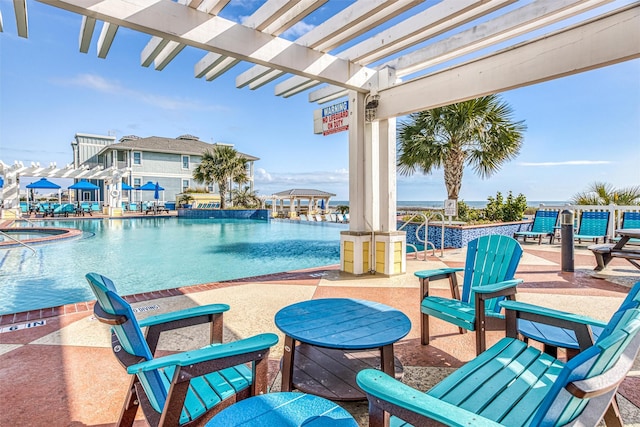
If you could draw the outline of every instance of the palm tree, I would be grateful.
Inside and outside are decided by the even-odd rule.
[[[221,199],[221,209],[226,209],[226,200],[230,182],[247,182],[249,178],[247,177],[246,166],[247,160],[240,156],[236,150],[229,146],[215,146],[213,150],[208,150],[203,153],[201,162],[195,169],[193,175],[194,179],[199,183],[205,183],[207,186],[217,182]]]
[[[600,182],[595,182],[589,185],[588,189],[573,196],[571,203],[578,205],[607,205],[611,204],[622,205],[640,205],[640,186],[635,186],[619,189],[614,188],[611,184]]]
[[[398,165],[401,175],[412,175],[417,169],[427,174],[438,168],[443,167],[445,184],[449,199],[458,199],[465,165],[473,167],[474,171],[482,178],[487,178],[499,170],[504,163],[518,156],[523,140],[523,132],[527,129],[523,121],[514,122],[511,117],[513,109],[496,95],[489,95],[484,97],[432,109],[427,111],[411,114],[408,121],[401,123],[398,133]]]

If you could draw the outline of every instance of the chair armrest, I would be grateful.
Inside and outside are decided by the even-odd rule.
[[[411,420],[406,420],[416,425],[427,423],[424,421],[420,422],[420,418],[431,419],[450,426],[500,426],[502,425],[479,415],[433,397],[398,381],[381,371],[373,369],[366,369],[359,372],[356,377],[358,386],[366,393],[369,401],[370,408],[375,407],[392,415],[401,413]],[[414,413],[407,416],[407,411]],[[373,413],[379,412],[374,409]]]
[[[523,279],[512,279],[510,280],[504,281],[493,284],[485,285],[476,287],[472,287],[472,291],[478,294],[488,294],[501,293],[504,295],[501,291],[509,290],[513,289],[520,284],[523,283]]]
[[[211,305],[200,306],[177,311],[158,315],[139,320],[140,327],[145,327],[168,323],[176,321],[205,315],[222,313],[229,310],[230,306],[226,304],[209,304]]]
[[[272,333],[267,333],[228,343],[209,346],[196,350],[179,353],[162,357],[132,365],[127,368],[128,374],[135,374],[172,366],[191,367],[204,362],[223,359],[235,356],[257,352],[261,352],[266,350],[278,343],[278,336]],[[239,364],[235,361],[230,366]],[[218,370],[224,368],[223,366],[213,370]]]
[[[464,268],[445,268],[441,269],[423,270],[414,273],[415,276],[421,279],[428,278],[433,279],[437,277],[444,278],[451,274],[464,271]]]
[[[589,317],[560,311],[525,303],[513,301],[503,301],[499,303],[505,308],[506,326],[506,336],[515,338],[518,334],[517,319],[521,319],[571,330],[575,333],[576,339],[581,352],[595,343],[591,327],[596,326],[606,328],[606,323],[598,321]]]
[[[542,316],[549,319],[548,324],[556,323],[552,319],[556,319],[577,324],[583,324],[591,326],[597,326],[603,328],[607,327],[607,322],[600,321],[587,316],[580,315],[535,305],[518,301],[501,301],[499,304],[507,310],[510,310],[522,313],[528,313]],[[542,318],[535,322],[542,323],[548,323]]]

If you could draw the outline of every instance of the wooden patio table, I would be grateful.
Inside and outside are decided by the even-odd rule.
[[[634,245],[629,245],[630,239],[640,239],[640,229],[617,229],[615,235],[620,236],[620,240],[614,244],[592,245],[587,248],[595,254],[597,265],[594,270],[599,271],[605,268],[614,257],[625,259],[640,270],[640,263],[637,262],[640,260],[640,246]]]
[[[385,373],[395,376],[397,370],[402,375],[402,365],[394,358],[393,344],[407,335],[411,328],[411,322],[405,314],[398,310],[380,303],[370,301],[344,298],[329,298],[304,301],[282,308],[275,316],[275,324],[285,335],[282,365],[282,391],[291,391],[294,387],[301,391],[334,400],[364,400],[366,396],[356,385],[355,376],[361,369],[372,367],[381,368]],[[379,350],[379,354],[372,351],[363,352],[363,350]]]

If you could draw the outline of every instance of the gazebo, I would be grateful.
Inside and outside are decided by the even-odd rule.
[[[284,201],[289,200],[289,208],[288,217],[293,218],[306,208],[302,204],[303,199],[309,202],[306,204],[307,214],[323,213],[328,208],[330,198],[336,196],[336,194],[314,189],[292,189],[272,194],[271,198],[273,201],[272,206],[272,210],[274,214],[280,211],[285,211]],[[278,210],[278,202],[280,202],[280,207]]]

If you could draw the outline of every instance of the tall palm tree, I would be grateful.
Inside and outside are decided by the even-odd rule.
[[[199,183],[205,183],[207,186],[217,182],[221,199],[221,209],[226,209],[226,204],[227,194],[231,182],[245,182],[249,179],[247,175],[246,168],[247,160],[239,155],[237,151],[229,146],[215,146],[212,150],[208,150],[203,153],[201,162],[195,169],[193,175],[194,179]]]
[[[511,117],[513,109],[495,94],[409,115],[408,121],[401,123],[398,133],[398,166],[401,174],[410,175],[419,170],[427,174],[438,168],[443,167],[445,184],[449,199],[458,199],[465,165],[473,167],[474,171],[482,178],[488,178],[500,169],[502,165],[518,155],[523,141],[523,132],[527,129],[523,121],[514,122]]]
[[[610,183],[597,182],[590,184],[586,191],[578,193],[571,200],[573,204],[580,205],[607,205],[612,204],[621,205],[640,205],[640,186],[634,186],[626,188],[616,189]]]

